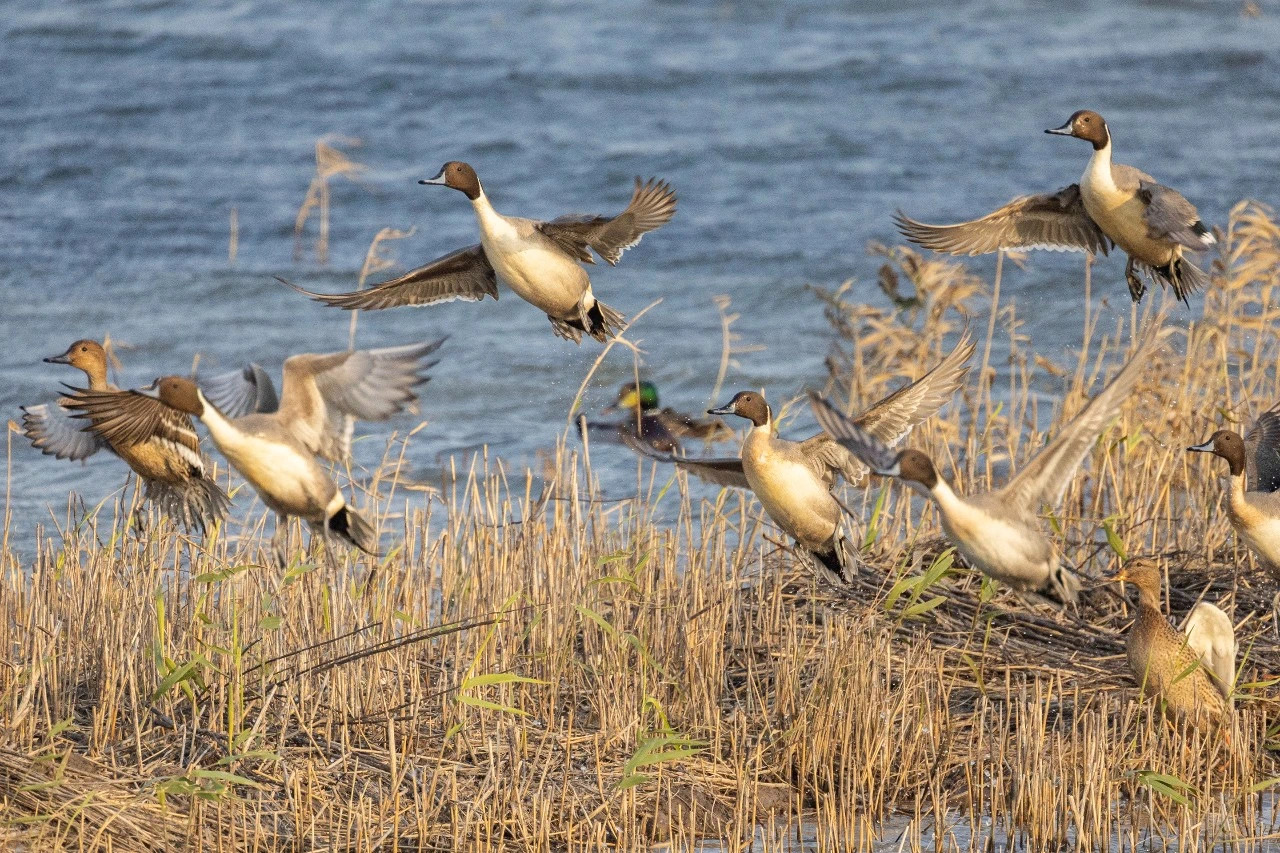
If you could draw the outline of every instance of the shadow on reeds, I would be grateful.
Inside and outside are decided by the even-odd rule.
[[[389,441],[384,465],[362,477],[363,500],[393,546],[380,561],[344,557],[337,566],[301,549],[287,571],[268,566],[262,522],[193,542],[150,516],[145,536],[129,523],[123,502],[76,514],[21,564],[6,545],[0,597],[1,845],[9,849],[264,850],[641,849],[657,841],[784,850],[798,825],[822,849],[1142,848],[1162,841],[1189,849],[1258,847],[1275,835],[1268,789],[1277,779],[1274,677],[1280,670],[1274,578],[1237,544],[1224,514],[1221,472],[1182,449],[1222,422],[1238,423],[1280,398],[1275,366],[1280,233],[1266,209],[1247,203],[1233,211],[1217,289],[1098,444],[1050,526],[1059,531],[1064,555],[1092,578],[1113,566],[1120,551],[1167,556],[1175,615],[1202,597],[1220,602],[1236,621],[1243,651],[1232,743],[1173,730],[1137,695],[1122,658],[1130,607],[1110,592],[1091,590],[1077,613],[1018,597],[952,563],[931,508],[894,484],[848,493],[865,564],[847,594],[821,589],[745,496],[705,491],[641,462],[635,500],[599,501],[577,451],[561,446],[545,480],[481,456],[425,501],[398,478],[408,437]],[[852,304],[847,287],[819,294],[836,334],[827,389],[854,404],[877,398],[935,362],[962,326],[995,310],[981,362],[957,403],[914,435],[967,490],[999,481],[1075,411],[1123,358],[1140,311],[1112,320],[1085,312],[1078,352],[1038,354],[1019,333],[1017,308],[959,267],[900,249],[880,248],[888,306]]]

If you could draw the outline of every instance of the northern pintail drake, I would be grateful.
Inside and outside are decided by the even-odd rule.
[[[839,476],[852,486],[860,485],[867,475],[867,467],[824,432],[802,441],[785,440],[774,435],[773,412],[762,395],[749,390],[737,393],[727,405],[709,410],[709,414],[740,416],[752,423],[738,457],[693,459],[660,452],[641,442],[630,443],[633,449],[653,459],[674,464],[699,477],[719,485],[752,490],[772,520],[814,558],[815,564],[846,583],[849,579],[850,550],[841,532],[842,507],[831,491]],[[902,440],[914,426],[937,412],[963,383],[973,346],[966,335],[951,354],[914,382],[885,397],[856,418],[857,423],[888,444]]]
[[[1261,415],[1248,431],[1245,439],[1232,430],[1217,430],[1207,441],[1186,450],[1212,453],[1227,461],[1229,468],[1228,516],[1234,529],[1253,551],[1274,571],[1280,571],[1280,455],[1280,407],[1274,407]],[[1248,488],[1251,480],[1253,488]]]
[[[1231,620],[1220,608],[1208,602],[1200,602],[1191,612],[1180,632],[1166,620],[1162,605],[1162,575],[1157,565],[1150,559],[1138,558],[1129,561],[1110,581],[1130,583],[1139,590],[1138,612],[1127,636],[1127,659],[1130,670],[1144,696],[1163,701],[1167,711],[1176,720],[1206,729],[1216,728],[1230,713],[1232,705],[1231,695],[1235,677],[1237,645]]]
[[[73,413],[74,397],[63,397],[57,403],[23,407],[24,434],[44,453],[62,459],[82,460],[105,448],[122,459],[143,483],[143,499],[152,502],[166,515],[190,529],[201,531],[224,516],[230,501],[206,470],[197,436],[190,418],[176,413],[164,421],[155,434],[144,437],[106,436]],[[84,339],[74,342],[62,355],[45,358],[44,362],[71,365],[85,373],[90,391],[110,393],[118,390],[107,380],[108,358],[105,348],[96,341]]]
[[[460,191],[470,200],[479,224],[481,243],[443,256],[400,277],[365,290],[329,295],[294,288],[319,302],[347,309],[375,310],[408,305],[419,306],[454,300],[481,301],[486,295],[498,299],[496,279],[501,279],[520,297],[546,313],[556,335],[578,343],[584,331],[602,343],[614,335],[625,322],[623,315],[595,299],[585,264],[594,264],[592,250],[611,265],[616,265],[624,251],[639,243],[643,235],[667,223],[676,212],[676,196],[665,181],[636,179],[632,199],[624,211],[615,217],[570,215],[547,221],[503,216],[494,209],[473,168],[465,162],[450,161],[433,178],[419,183],[445,186]]]
[[[319,458],[342,462],[349,457],[354,420],[383,421],[417,403],[416,388],[428,379],[421,372],[436,362],[423,362],[443,342],[439,340],[389,348],[291,356],[284,362],[282,390],[277,411],[228,417],[191,378],[172,376],[156,380],[153,393],[84,391],[72,396],[72,406],[83,411],[107,439],[130,440],[164,434],[166,422],[177,414],[201,418],[217,448],[279,517],[273,545],[277,558],[284,562],[282,544],[288,516],[299,516],[326,537],[334,533],[366,553],[377,553],[377,531],[350,506]]]
[[[1172,287],[1177,298],[1186,302],[1189,294],[1205,287],[1209,276],[1183,256],[1186,251],[1200,252],[1217,241],[1200,219],[1195,207],[1183,196],[1135,168],[1112,163],[1112,141],[1107,124],[1098,113],[1084,109],[1073,114],[1063,126],[1046,130],[1050,134],[1072,136],[1090,142],[1094,151],[1079,182],[1054,192],[1017,198],[981,219],[950,225],[930,225],[910,219],[899,211],[894,219],[906,239],[935,251],[970,256],[1006,249],[1044,249],[1106,255],[1113,244],[1127,253],[1126,278],[1133,301],[1139,301],[1146,290],[1139,271]]]
[[[623,422],[582,421],[593,434],[608,436],[617,441],[622,441],[625,434],[662,452],[682,454],[682,440],[697,439],[710,444],[733,437],[734,433],[720,418],[708,419],[698,418],[671,408],[660,408],[657,386],[649,381],[624,383],[621,387],[614,402],[603,411],[607,412],[619,411],[628,417]]]
[[[1055,439],[1039,450],[1006,485],[995,491],[964,496],[957,494],[937,470],[929,456],[916,448],[896,452],[870,430],[845,416],[820,397],[811,399],[817,420],[826,431],[878,475],[899,478],[935,502],[947,537],[973,568],[1020,591],[1051,592],[1066,604],[1076,602],[1081,584],[1074,574],[1063,566],[1057,550],[1042,532],[1037,513],[1042,505],[1056,505],[1082,461],[1132,391],[1166,333],[1151,324],[1140,347],[1106,387],[1067,424]]]

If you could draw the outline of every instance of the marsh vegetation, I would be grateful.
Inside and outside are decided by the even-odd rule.
[[[896,483],[844,493],[863,566],[845,591],[820,585],[746,495],[715,491],[604,448],[581,446],[573,433],[549,456],[544,470],[513,470],[485,455],[460,461],[442,485],[410,482],[405,461],[430,429],[390,437],[382,465],[352,474],[356,504],[384,532],[383,557],[326,559],[295,536],[291,565],[274,567],[260,505],[246,520],[189,539],[156,516],[131,521],[126,498],[88,509],[71,499],[60,524],[41,530],[33,547],[12,540],[6,523],[0,581],[0,847],[45,850],[181,850],[642,849],[657,842],[779,849],[802,823],[823,849],[874,849],[891,817],[904,827],[893,849],[985,849],[991,837],[1024,841],[1032,849],[1133,848],[1152,838],[1189,849],[1257,846],[1275,836],[1269,786],[1278,781],[1275,673],[1280,672],[1275,576],[1238,544],[1224,512],[1223,470],[1184,449],[1222,424],[1240,424],[1279,399],[1280,230],[1269,209],[1244,202],[1233,211],[1202,313],[1176,309],[1172,321],[1183,329],[1100,440],[1056,515],[1047,519],[1069,561],[1097,580],[1130,554],[1156,555],[1165,567],[1178,617],[1200,599],[1217,602],[1234,618],[1241,649],[1235,728],[1229,740],[1167,726],[1152,703],[1140,701],[1123,661],[1123,633],[1134,607],[1105,586],[1086,591],[1078,611],[1010,593],[955,562],[929,506]],[[1016,468],[1124,360],[1141,308],[1101,310],[1083,285],[1079,346],[1065,352],[1039,352],[1018,330],[1024,307],[999,298],[998,284],[905,248],[878,247],[886,298],[871,306],[854,301],[847,286],[815,294],[833,329],[828,391],[853,406],[880,397],[946,353],[967,324],[980,342],[967,386],[954,403],[912,435],[961,485],[982,488]],[[634,497],[599,493],[591,465],[635,465]],[[239,482],[221,476],[245,519],[250,496]],[[991,343],[998,335],[1013,353],[1006,367],[991,364]]]

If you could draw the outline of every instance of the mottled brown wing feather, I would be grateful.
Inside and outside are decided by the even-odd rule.
[[[189,416],[168,406],[157,399],[133,390],[125,391],[97,391],[73,388],[63,404],[89,422],[88,428],[113,446],[133,446],[155,438],[187,447],[199,456],[199,440]]]
[[[625,211],[614,217],[571,215],[558,218],[549,222],[538,222],[535,226],[540,232],[568,254],[585,263],[593,263],[587,248],[592,249],[611,265],[616,265],[625,251],[639,243],[644,234],[661,226],[675,215],[677,198],[670,186],[664,181],[653,179],[643,182],[637,176],[632,198]]]
[[[325,294],[309,291],[281,278],[277,279],[300,293],[324,304],[349,310],[378,310],[403,306],[422,306],[455,300],[480,301],[487,296],[498,299],[496,274],[481,246],[474,245],[443,256],[398,278],[386,281],[364,290],[335,294]]]
[[[919,222],[898,211],[893,218],[901,233],[910,241],[937,252],[970,256],[991,253],[1001,249],[1043,249],[1061,251],[1084,251],[1097,255],[1106,255],[1112,243],[1088,216],[1084,208],[1078,185],[1073,184],[1056,192],[1017,198],[982,218],[957,224],[935,225]]]

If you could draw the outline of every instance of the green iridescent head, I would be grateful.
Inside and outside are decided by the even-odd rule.
[[[658,393],[655,385],[647,381],[641,381],[638,386],[635,382],[626,383],[620,388],[615,405],[618,409],[629,410],[634,410],[638,405],[641,411],[648,411],[657,409],[659,405]]]

